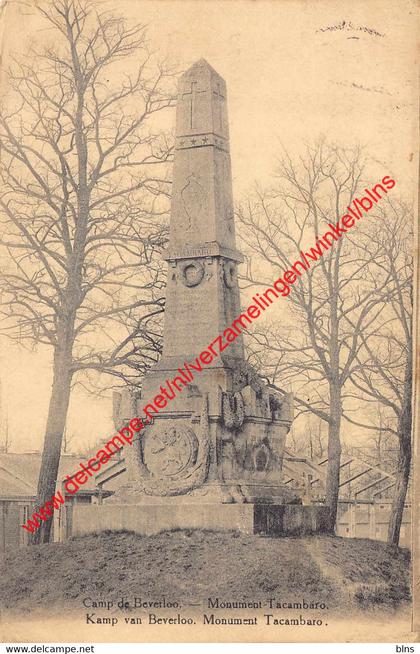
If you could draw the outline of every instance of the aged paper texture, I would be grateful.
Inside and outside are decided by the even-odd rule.
[[[4,0],[1,6],[0,211],[0,565],[1,639],[9,642],[418,642],[420,627],[420,570],[417,335],[418,331],[418,131],[417,6],[414,2],[150,0]]]

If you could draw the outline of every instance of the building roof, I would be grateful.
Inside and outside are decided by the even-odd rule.
[[[38,479],[42,456],[40,452],[32,452],[30,453],[0,453],[0,499],[21,498],[32,498],[36,496]],[[58,477],[60,481],[68,475],[72,475],[80,469],[79,465],[82,458],[78,455],[62,454],[60,459],[59,472]],[[81,494],[86,493],[90,495],[97,490],[94,477],[92,477],[81,488],[79,492]]]
[[[383,501],[393,495],[396,480],[395,474],[361,458],[352,454],[343,454],[341,460],[341,470],[339,488],[340,502],[352,497],[352,501],[373,500]],[[283,481],[292,487],[302,479],[311,475],[310,483],[316,493],[321,496],[325,493],[325,488],[328,458],[326,454],[322,459],[312,461],[305,457],[297,456],[285,447],[283,465]]]

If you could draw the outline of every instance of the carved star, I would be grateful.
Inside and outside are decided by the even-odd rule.
[[[191,139],[191,143],[194,144],[196,143],[196,139]]]
[[[207,143],[208,139],[208,137],[203,137],[202,139],[204,143]]]

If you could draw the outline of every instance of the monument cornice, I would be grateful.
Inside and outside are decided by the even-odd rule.
[[[212,257],[218,256],[240,263],[244,262],[244,256],[237,250],[223,246],[216,241],[199,244],[191,245],[186,244],[179,249],[169,248],[165,251],[163,258],[168,262],[177,260],[186,259]]]

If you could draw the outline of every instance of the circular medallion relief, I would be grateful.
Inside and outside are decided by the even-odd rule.
[[[198,448],[198,441],[193,430],[184,426],[171,426],[161,431],[156,430],[146,434],[143,450],[144,462],[151,473],[156,476],[163,477],[170,477],[178,475],[191,466],[195,464],[197,458]]]
[[[204,274],[204,266],[198,261],[193,260],[189,260],[181,263],[178,265],[180,266],[181,278],[184,284],[188,287],[192,287],[198,285],[202,281]]]

